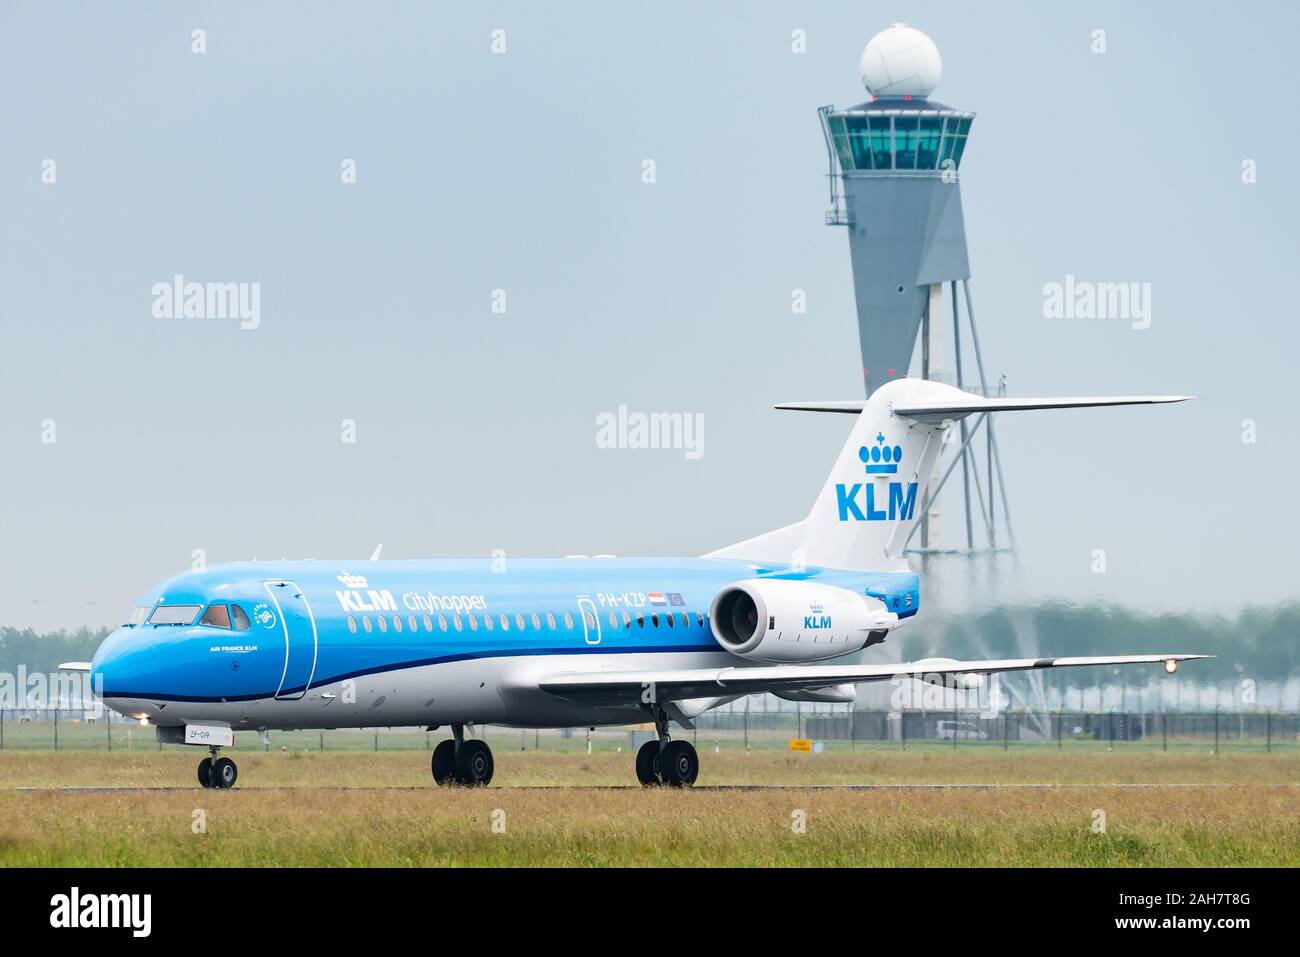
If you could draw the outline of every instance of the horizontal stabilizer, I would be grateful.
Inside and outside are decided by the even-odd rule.
[[[848,400],[846,401],[824,401],[779,403],[773,407],[778,410],[811,411],[858,414],[866,407],[866,400]]]
[[[1134,396],[986,398],[956,390],[950,390],[948,395],[938,400],[905,400],[892,405],[892,414],[926,422],[933,423],[981,412],[1036,410],[1175,403],[1190,400],[1192,396]],[[866,400],[780,403],[774,407],[780,410],[811,411],[858,414],[865,408]]]
[[[89,673],[91,669],[91,663],[82,661],[62,662],[58,666],[58,671],[80,672]]]
[[[933,423],[981,412],[989,412],[1081,408],[1175,403],[1190,400],[1192,396],[1116,396],[1037,398],[988,398],[972,395],[968,399],[958,398],[924,401],[909,400],[893,405],[893,414],[920,421]]]

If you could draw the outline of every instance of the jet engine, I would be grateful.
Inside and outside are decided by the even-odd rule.
[[[888,611],[882,601],[838,586],[780,579],[752,579],[735,583],[722,589],[711,604],[711,630],[721,646],[740,657],[772,663],[804,662],[832,658],[851,653],[882,640],[886,632],[898,623],[897,615]]]

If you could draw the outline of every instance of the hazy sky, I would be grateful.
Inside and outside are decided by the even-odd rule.
[[[1177,408],[1002,415],[998,425],[1022,561],[952,604],[1044,596],[1205,610],[1294,597],[1300,518],[1292,481],[1300,466],[1294,393],[1299,128],[1294,47],[1300,16],[1292,3],[1253,4],[1245,17],[1213,4],[343,3],[5,3],[0,9],[0,277],[3,281],[0,442],[0,624],[47,627],[113,623],[150,583],[189,566],[196,548],[212,562],[248,558],[390,556],[692,555],[804,517],[849,428],[843,417],[771,412],[773,401],[860,397],[860,364],[846,236],[824,223],[826,157],[815,108],[862,100],[856,62],[867,38],[897,19],[927,30],[944,56],[937,100],[978,113],[961,169],[976,307],[988,367],[1019,394],[1179,392],[1203,397]],[[1043,318],[1043,286],[1067,276],[1151,283],[1152,325]],[[703,455],[596,448],[596,415],[619,408],[704,414]],[[179,274],[196,281],[259,283],[261,322],[155,318],[153,287]],[[791,314],[792,289],[807,290],[808,314]],[[1093,549],[1106,550],[1106,575],[1092,574]],[[792,30],[806,31],[807,53],[792,53]],[[1242,442],[1242,420],[1256,421],[1257,442]],[[1095,29],[1106,31],[1106,53],[1091,53]],[[192,53],[194,29],[205,30],[206,53]],[[344,420],[356,421],[356,444],[342,442]],[[643,160],[655,161],[656,183],[642,183]],[[493,53],[493,30],[505,30],[506,53]],[[1259,181],[1241,182],[1249,158]]]

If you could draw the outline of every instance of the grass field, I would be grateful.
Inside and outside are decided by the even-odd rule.
[[[205,792],[194,783],[194,753],[0,752],[0,788],[100,786],[180,787],[177,791],[0,791],[0,865],[194,866],[215,865],[502,865],[1292,866],[1300,864],[1300,755],[1119,753],[1083,754],[949,749],[939,746],[910,750],[803,755],[705,751],[700,784],[722,786],[682,792],[624,787],[631,779],[631,754],[498,753],[496,785],[486,789],[435,788],[429,783],[427,757],[414,752],[238,753],[240,785],[230,792]],[[923,784],[1070,784],[1048,789],[911,788]],[[898,789],[859,791],[807,787],[845,783],[903,785]],[[756,783],[783,787],[728,789]],[[1105,832],[1094,830],[1104,813]]]

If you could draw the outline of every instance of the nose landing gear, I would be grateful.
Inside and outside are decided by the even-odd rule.
[[[233,787],[236,782],[238,773],[235,762],[228,758],[218,756],[219,748],[214,746],[209,748],[211,756],[202,760],[198,766],[198,779],[202,787],[216,789],[227,789]]]

